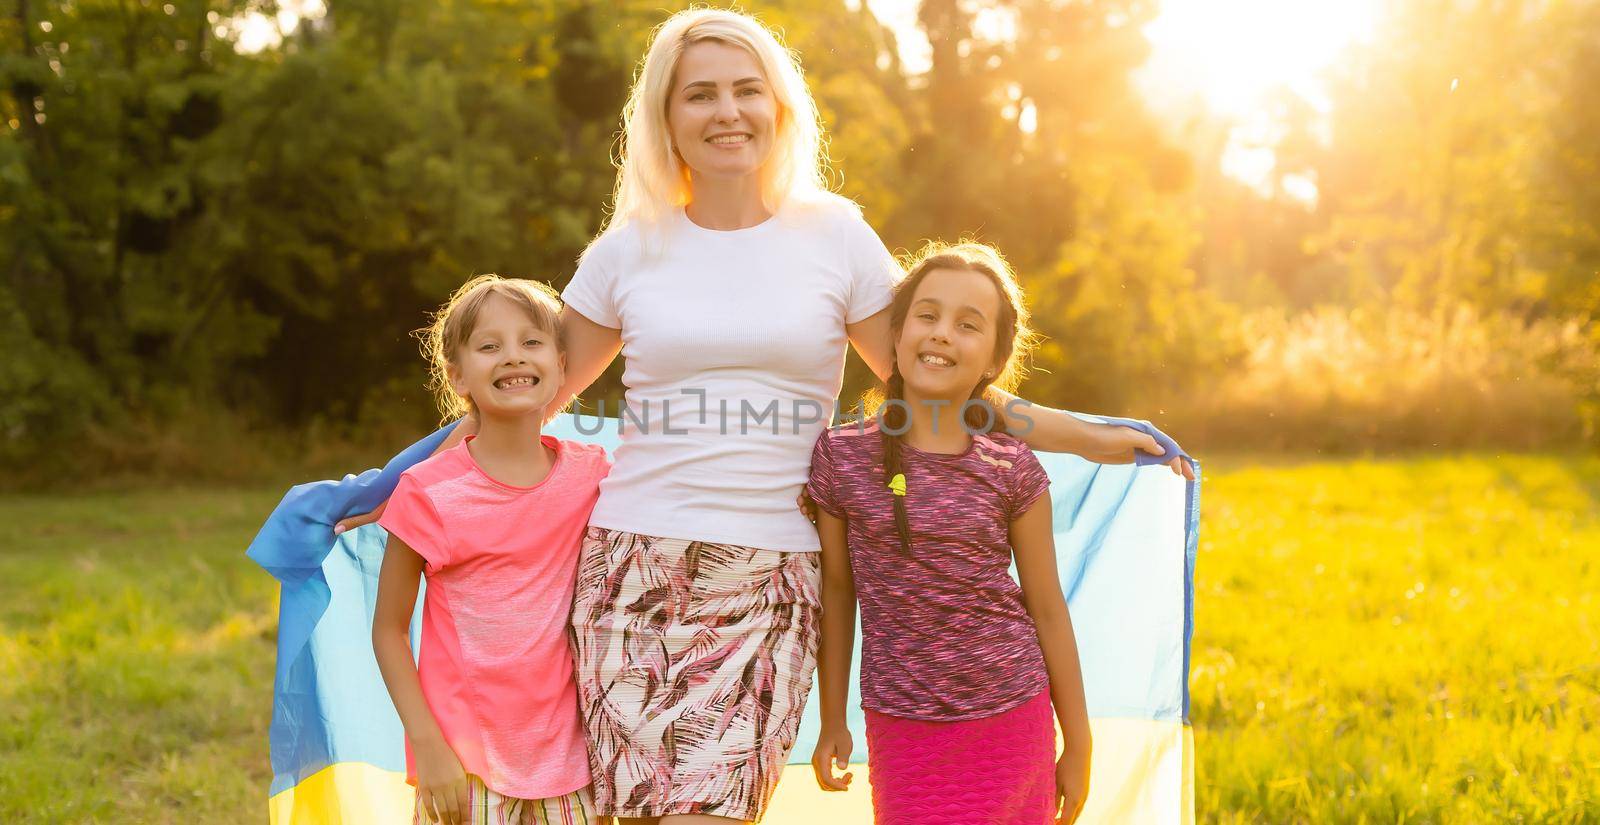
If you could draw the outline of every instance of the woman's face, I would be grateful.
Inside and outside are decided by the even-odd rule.
[[[667,107],[668,128],[677,153],[697,178],[741,179],[755,175],[771,154],[779,106],[755,57],[742,48],[714,41],[701,41],[690,46],[682,53],[674,76]]]
[[[999,292],[988,276],[969,270],[937,269],[925,275],[916,288],[910,308],[897,337],[895,351],[898,368],[908,390],[925,399],[945,399],[958,403],[968,397],[983,377],[996,371],[995,353],[1001,309]]]

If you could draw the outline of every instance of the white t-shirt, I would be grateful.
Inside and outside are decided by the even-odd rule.
[[[812,444],[830,421],[842,383],[848,324],[858,322],[886,308],[901,270],[870,226],[846,203],[784,210],[755,227],[731,231],[708,230],[693,223],[680,210],[654,228],[629,223],[606,231],[587,251],[562,298],[573,310],[601,325],[621,330],[626,410],[604,409],[604,415],[621,418],[622,433],[612,472],[603,482],[590,522],[594,526],[663,537],[790,551],[818,551],[815,528],[799,511],[795,502],[806,480]]]

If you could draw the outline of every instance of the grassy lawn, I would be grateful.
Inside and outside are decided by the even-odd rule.
[[[242,556],[243,548],[282,491],[190,491],[59,497],[0,497],[0,822],[175,822],[242,823],[263,821],[269,773],[264,746],[271,705],[276,583]]]
[[[1191,681],[1198,756],[1196,804],[1202,820],[1225,822],[1600,822],[1600,538],[1600,461],[1528,457],[1471,457],[1420,461],[1322,463],[1221,470],[1207,479],[1196,587],[1196,625]]]
[[[1197,806],[1202,822],[1600,822],[1600,544],[1600,460],[1515,456],[1377,462],[1208,461],[1192,677],[1197,746]],[[276,589],[272,579],[243,557],[243,548],[283,490],[274,488],[0,497],[0,822],[256,822],[264,820]]]

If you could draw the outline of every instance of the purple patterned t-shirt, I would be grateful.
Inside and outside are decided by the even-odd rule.
[[[822,510],[847,521],[847,539],[861,615],[862,634],[861,692],[863,708],[903,718],[950,721],[994,716],[1025,703],[1049,685],[1035,626],[1024,606],[1020,586],[1010,574],[1009,525],[1048,492],[1049,478],[1031,450],[1017,439],[1000,433],[974,436],[967,451],[958,455],[929,453],[901,443],[902,467],[907,483],[906,507],[911,534],[911,556],[903,553],[895,525],[892,494],[883,481],[881,436],[874,421],[864,427],[852,423],[825,431],[814,448],[807,492]]]

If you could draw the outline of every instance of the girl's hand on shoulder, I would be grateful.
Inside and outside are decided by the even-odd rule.
[[[387,499],[373,510],[367,513],[354,516],[338,521],[333,528],[333,532],[336,537],[342,533],[379,521],[387,505]]]
[[[479,423],[475,412],[469,412],[439,446],[434,452],[435,455],[460,443],[466,436],[476,434]],[[386,501],[368,513],[349,517],[337,522],[333,529],[333,534],[337,536],[343,533],[378,521],[387,505]]]
[[[817,781],[823,791],[846,791],[854,775],[848,771],[849,757],[853,749],[853,741],[847,727],[841,726],[835,729],[826,729],[822,731],[812,757],[812,764]],[[834,771],[836,766],[842,773],[836,777]]]
[[[441,740],[433,743],[413,743],[413,753],[416,765],[418,802],[434,821],[446,825],[465,825],[470,814],[467,776],[458,757],[446,743]]]
[[[1056,822],[1060,825],[1070,825],[1077,820],[1083,809],[1089,789],[1090,761],[1088,753],[1081,749],[1074,749],[1070,745],[1058,761],[1055,769],[1057,805],[1059,813]]]

